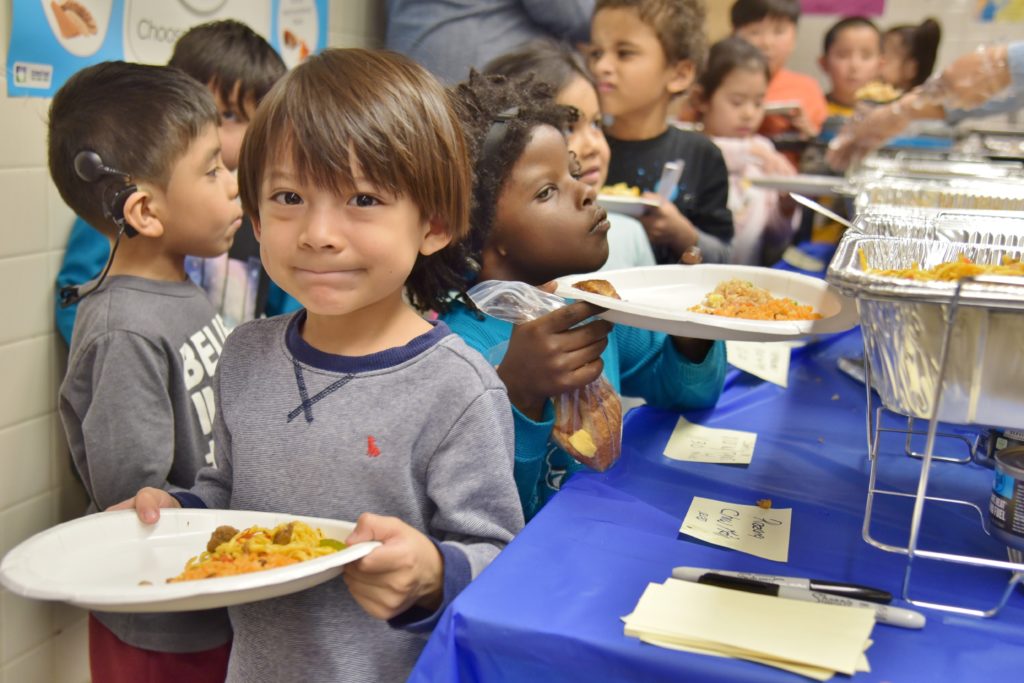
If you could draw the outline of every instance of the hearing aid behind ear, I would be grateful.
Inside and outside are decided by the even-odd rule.
[[[103,200],[102,205],[105,217],[116,225],[118,229],[109,257],[102,271],[92,286],[84,290],[81,285],[67,285],[58,290],[62,309],[75,304],[98,289],[105,279],[116,254],[122,234],[130,238],[136,236],[138,232],[124,219],[124,208],[128,198],[139,188],[132,183],[129,175],[104,164],[99,154],[92,150],[85,149],[78,152],[75,156],[73,162],[76,175],[85,182],[90,183],[98,182],[108,176],[119,176],[123,183],[120,187],[111,184],[103,188]]]
[[[137,186],[131,182],[128,174],[105,165],[99,154],[92,150],[85,149],[78,152],[75,156],[73,162],[76,174],[82,180],[89,183],[97,182],[108,176],[120,176],[126,184],[109,194],[105,193],[103,207],[105,216],[117,226],[119,230],[130,238],[136,236],[138,232],[124,221],[124,207],[129,197],[137,190]]]

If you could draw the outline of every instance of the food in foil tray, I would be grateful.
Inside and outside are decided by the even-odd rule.
[[[923,269],[915,261],[909,268],[887,269],[870,268],[865,253],[860,249],[859,257],[862,270],[867,274],[924,281],[955,281],[966,278],[984,275],[1009,276],[1024,276],[1024,263],[1006,256],[1002,256],[1002,262],[998,264],[978,264],[961,254],[957,259],[940,263],[928,269]]]
[[[880,81],[873,81],[858,89],[855,93],[855,99],[878,103],[886,103],[896,99],[902,94],[902,91],[887,83]]]
[[[773,296],[770,292],[747,281],[739,279],[731,279],[719,283],[711,292],[706,295],[701,303],[688,309],[693,312],[721,316],[755,320],[784,321],[821,319],[823,315],[813,310],[813,306],[800,304],[789,298]]]
[[[624,182],[614,184],[602,187],[599,194],[606,195],[630,197],[640,197],[641,191],[639,187],[635,186],[631,186]]]

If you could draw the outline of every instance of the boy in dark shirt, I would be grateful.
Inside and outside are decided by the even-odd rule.
[[[608,183],[624,183],[639,187],[650,198],[669,197],[641,218],[660,263],[676,263],[688,248],[699,246],[706,262],[727,262],[734,228],[728,205],[728,173],[719,149],[702,135],[667,125],[670,100],[686,92],[696,77],[704,52],[704,9],[697,0],[598,0],[593,18],[590,68],[597,80],[603,111],[614,118],[606,133],[611,150]],[[657,188],[666,161],[683,160],[684,168],[676,187]]]

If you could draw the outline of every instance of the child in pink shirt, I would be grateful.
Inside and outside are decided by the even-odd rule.
[[[764,116],[763,102],[769,79],[768,62],[759,50],[741,38],[733,36],[718,42],[711,47],[707,65],[693,89],[692,103],[702,122],[704,131],[722,151],[729,174],[729,207],[733,214],[735,227],[730,261],[737,264],[766,265],[783,250],[792,238],[799,224],[799,217],[795,203],[788,195],[753,185],[750,179],[766,175],[793,175],[795,170],[788,160],[777,151],[769,140],[756,132]]]

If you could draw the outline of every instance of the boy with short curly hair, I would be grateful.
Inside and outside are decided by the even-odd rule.
[[[589,64],[597,82],[603,111],[613,119],[606,133],[611,151],[608,182],[635,185],[661,204],[641,218],[660,263],[676,263],[687,250],[697,245],[708,262],[727,262],[734,228],[728,205],[728,175],[720,150],[702,135],[667,125],[670,101],[689,90],[702,64],[705,48],[703,3],[699,0],[598,0],[593,17]],[[678,183],[671,188],[658,188],[665,163],[681,159],[685,164]]]

